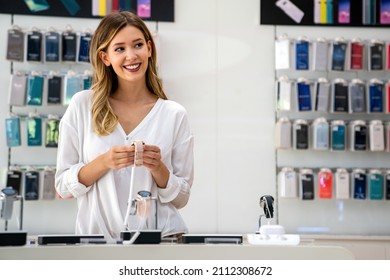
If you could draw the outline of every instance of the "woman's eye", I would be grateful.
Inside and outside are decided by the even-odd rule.
[[[121,52],[125,49],[122,47],[118,47],[120,48],[116,48],[115,51],[116,52]]]
[[[139,43],[135,45],[135,48],[141,48],[143,45],[143,43]]]

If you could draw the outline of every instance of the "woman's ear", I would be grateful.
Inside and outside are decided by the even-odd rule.
[[[107,67],[111,65],[110,61],[106,52],[102,51],[100,51],[99,54],[99,56],[102,61]]]
[[[148,40],[147,44],[148,48],[148,57],[151,57],[152,55],[152,47],[151,40]]]

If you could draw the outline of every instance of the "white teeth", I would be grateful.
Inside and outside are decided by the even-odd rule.
[[[134,64],[136,65],[125,66],[126,69],[133,70],[139,67],[140,64]]]

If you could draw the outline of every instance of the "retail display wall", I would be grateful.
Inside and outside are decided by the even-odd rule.
[[[390,166],[387,140],[390,138],[386,132],[386,123],[390,120],[387,106],[387,84],[390,77],[390,73],[383,59],[383,69],[378,71],[370,67],[369,49],[372,42],[383,42],[383,58],[387,58],[388,30],[381,28],[317,28],[313,27],[301,28],[293,28],[285,26],[277,26],[275,39],[286,36],[291,39],[292,56],[295,57],[295,42],[305,37],[309,42],[309,70],[297,70],[295,63],[289,70],[278,68],[275,72],[275,80],[286,75],[293,83],[293,93],[292,102],[294,107],[290,110],[276,110],[276,119],[286,117],[291,121],[304,118],[309,124],[309,147],[305,149],[276,149],[278,173],[284,167],[292,167],[296,172],[299,191],[295,199],[281,189],[282,182],[278,183],[279,205],[279,222],[289,230],[301,233],[328,234],[375,235],[386,235],[390,232],[388,213],[390,209],[390,201],[387,195],[386,173]],[[331,148],[331,143],[328,147],[320,148],[315,146],[315,138],[312,123],[321,116],[330,124],[335,120],[342,120],[349,124],[356,120],[365,121],[368,129],[370,121],[377,120],[383,123],[386,137],[381,136],[381,140],[384,145],[378,150],[371,146],[374,141],[369,137],[374,133],[367,129],[367,147],[361,150],[355,150],[351,144],[352,134],[351,129],[347,124],[346,136],[347,134],[346,150],[340,151]],[[338,79],[344,79],[348,85],[357,79],[363,82],[363,86],[366,90],[363,102],[366,106],[361,110],[355,111],[353,92],[349,91],[349,110],[345,112],[334,111],[334,105],[331,100],[332,90],[329,91],[329,103],[326,111],[316,108],[316,95],[314,87],[319,78],[325,78],[332,84]],[[358,70],[349,69],[350,61],[346,63],[346,67],[342,70],[332,70],[332,48],[331,43],[342,37],[346,43],[358,40],[364,45],[363,60],[363,67]],[[298,100],[295,89],[296,83],[301,78],[305,78],[312,87],[312,109],[299,111]],[[313,67],[314,59],[313,44],[321,38],[329,43],[328,62],[327,68],[319,71]],[[314,199],[304,199],[302,195],[302,185],[298,177],[301,169],[311,169],[314,173]],[[381,101],[382,110],[375,111],[369,106],[370,98],[370,93],[367,86],[373,78],[383,83],[383,93]],[[347,171],[349,179],[349,185],[344,195],[339,194],[336,182],[336,172],[339,167]],[[333,181],[329,194],[325,194],[318,175],[322,168],[330,169]],[[359,178],[354,175],[355,169],[362,169],[367,175],[367,179],[364,192],[361,196],[354,187],[354,182]],[[374,193],[374,188],[368,183],[371,179],[370,170],[378,170],[383,177],[378,185],[377,197]],[[328,139],[330,143],[332,131],[329,131]],[[351,49],[346,49],[347,54]]]

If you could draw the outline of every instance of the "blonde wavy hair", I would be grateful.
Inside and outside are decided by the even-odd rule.
[[[127,11],[122,11],[109,14],[102,19],[91,40],[90,47],[90,61],[93,68],[93,77],[91,89],[93,93],[92,102],[92,116],[93,128],[97,135],[102,136],[110,134],[114,129],[118,122],[118,118],[112,109],[109,103],[109,96],[116,91],[118,84],[117,76],[111,66],[106,66],[101,59],[99,53],[102,51],[106,51],[109,45],[112,40],[120,30],[127,26],[133,26],[140,30],[144,35],[146,42],[150,41],[151,45],[151,56],[148,61],[148,67],[146,73],[146,83],[148,90],[160,98],[167,99],[162,86],[162,81],[158,75],[157,68],[156,47],[152,35],[143,21],[136,15]]]

